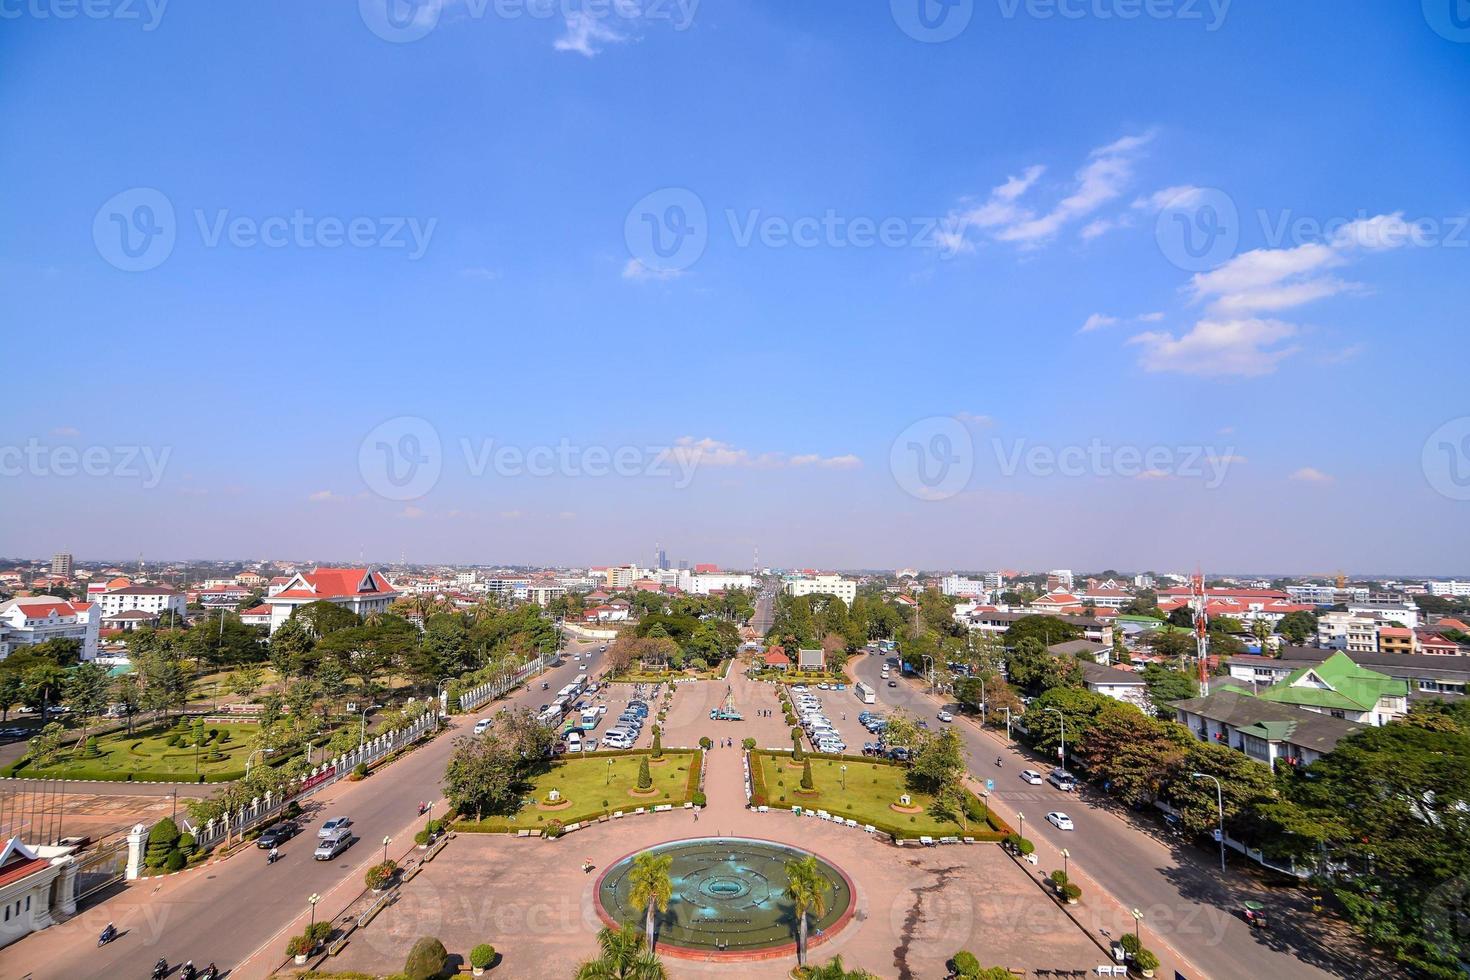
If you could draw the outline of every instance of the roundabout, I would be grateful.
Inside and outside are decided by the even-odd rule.
[[[812,943],[834,934],[846,924],[853,913],[854,897],[851,879],[835,866],[803,849],[768,841],[739,838],[709,838],[670,842],[650,848],[655,854],[671,857],[672,896],[666,911],[658,914],[658,948],[661,953],[705,958],[778,956],[789,952],[795,943],[797,924],[793,903],[787,895],[786,862],[813,856],[827,885],[824,914],[808,918]],[[630,874],[636,855],[630,855],[614,863],[598,880],[596,895],[598,914],[611,925],[643,923],[644,909],[632,902]]]

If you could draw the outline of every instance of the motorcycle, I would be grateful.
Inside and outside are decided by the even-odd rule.
[[[109,924],[100,934],[98,940],[98,947],[103,946],[115,939],[117,935],[117,931],[113,925]]]
[[[1264,929],[1269,928],[1269,923],[1264,904],[1254,901],[1246,901],[1242,912],[1244,920],[1253,928]]]
[[[279,853],[277,848],[273,847],[268,851],[267,858],[267,864],[270,865],[274,864],[279,858]]]
[[[196,980],[197,974],[196,970],[191,961],[187,961],[182,968],[180,976],[181,980]]]
[[[429,803],[420,801],[418,808],[418,814],[422,816],[431,810],[431,805]]]
[[[998,767],[1003,767],[1003,760],[1001,757],[997,757],[995,764]]]
[[[215,964],[211,962],[207,968],[200,974],[200,980],[218,980],[219,972]]]
[[[156,963],[152,972],[152,980],[162,980],[168,974],[168,965],[166,960],[161,957]]]

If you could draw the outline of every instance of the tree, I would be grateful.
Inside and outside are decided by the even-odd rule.
[[[119,710],[126,720],[128,736],[133,734],[133,719],[140,709],[141,697],[137,675],[129,672],[114,679],[112,695]]]
[[[81,720],[80,733],[76,744],[80,745],[86,736],[89,719],[104,712],[108,706],[111,680],[108,669],[94,662],[81,663],[69,671],[63,687],[66,702]]]
[[[1181,605],[1171,610],[1166,617],[1167,624],[1186,630],[1193,629],[1193,611],[1186,605]]]
[[[499,735],[493,730],[480,737],[462,736],[456,740],[445,773],[444,791],[448,800],[459,813],[474,813],[477,821],[483,819],[486,814],[509,812],[519,800],[519,788],[521,781],[515,760],[502,742]]]
[[[421,937],[413,945],[407,958],[404,972],[408,980],[430,980],[441,975],[448,957],[447,951],[441,941],[433,937]]]
[[[650,949],[656,948],[656,913],[665,911],[672,896],[672,885],[669,874],[673,856],[646,851],[636,856],[629,872],[630,890],[630,903],[634,906],[642,906],[645,911],[645,934]]]
[[[666,980],[667,972],[657,955],[648,948],[642,935],[629,925],[619,929],[603,928],[598,935],[599,957],[579,965],[575,980]]]
[[[26,668],[23,676],[27,694],[27,702],[40,705],[43,721],[50,705],[56,701],[68,677],[66,670],[50,660],[39,660]]]
[[[1176,724],[1152,719],[1130,704],[1119,702],[1102,708],[1094,719],[1084,739],[1078,744],[1077,753],[1090,773],[1103,781],[1107,789],[1131,805],[1151,804],[1157,799],[1162,788],[1178,771],[1196,740],[1188,730]]]
[[[805,965],[806,959],[809,916],[815,915],[818,919],[825,914],[830,883],[822,873],[815,857],[810,855],[804,858],[789,860],[785,863],[788,885],[786,893],[793,903],[798,926],[797,949],[799,965]]]
[[[166,817],[158,822],[149,832],[145,855],[145,863],[148,867],[156,869],[165,867],[171,854],[176,851],[180,834],[176,823],[170,818]]]
[[[1062,642],[1078,638],[1082,633],[1081,628],[1050,615],[1027,615],[1018,620],[1009,627],[1004,635],[1006,646],[1014,649],[1022,640],[1031,639],[1036,641],[1044,648]]]
[[[304,671],[309,664],[310,655],[317,642],[309,624],[309,619],[298,614],[286,620],[270,637],[268,647],[269,662],[280,679],[284,681]]]
[[[652,789],[652,780],[650,770],[649,757],[645,755],[641,757],[637,780],[637,788],[641,791],[646,791]]]
[[[19,671],[11,670],[0,671],[0,722],[8,721],[8,712],[14,706],[24,703],[26,688],[22,675]]]
[[[850,970],[846,969],[839,954],[822,966],[809,968],[804,980],[877,980],[874,974],[862,969]]]
[[[803,764],[803,770],[800,782],[801,789],[808,791],[814,790],[814,783],[812,775],[811,764],[810,759],[806,759]]]
[[[1286,638],[1289,644],[1299,646],[1303,644],[1311,637],[1316,635],[1318,628],[1318,621],[1316,615],[1308,611],[1294,611],[1283,616],[1277,625],[1276,631]]]
[[[1173,702],[1198,697],[1199,687],[1196,679],[1183,671],[1151,662],[1145,667],[1143,675],[1149,698],[1157,717],[1167,720],[1174,720],[1175,712],[1172,706]]]
[[[64,734],[64,727],[59,722],[50,722],[45,725],[37,735],[31,738],[28,744],[28,755],[38,767],[45,767],[55,763],[60,751]]]
[[[972,797],[964,785],[962,777],[958,775],[952,775],[935,790],[931,812],[936,818],[950,820],[960,825],[963,832],[968,832],[969,807]]]
[[[910,787],[920,792],[936,793],[944,786],[959,778],[965,770],[963,746],[959,734],[948,726],[938,734],[922,739],[913,754],[906,778]]]
[[[1039,750],[1053,756],[1057,755],[1064,733],[1067,745],[1072,748],[1084,743],[1093,721],[1103,709],[1113,703],[1113,699],[1078,688],[1055,688],[1039,696],[1026,710],[1025,719],[1033,745]]]

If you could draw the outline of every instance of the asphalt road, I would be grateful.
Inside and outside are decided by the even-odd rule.
[[[1320,978],[1347,975],[1352,963],[1337,961],[1311,937],[1290,927],[1290,915],[1280,914],[1270,933],[1256,933],[1237,915],[1240,904],[1247,896],[1268,902],[1274,913],[1285,913],[1285,902],[1300,902],[1300,897],[1285,890],[1262,889],[1253,878],[1233,871],[1222,879],[1216,853],[1166,840],[1152,833],[1151,817],[1128,812],[1090,789],[1067,794],[1046,783],[1031,786],[1018,775],[1028,767],[1046,776],[1052,765],[989,729],[961,720],[954,724],[965,744],[974,776],[995,781],[991,799],[1009,820],[1018,810],[1025,815],[1025,836],[1069,851],[1072,864],[1102,884],[1126,909],[1137,908],[1145,912],[1145,927],[1162,935],[1181,955],[1215,980],[1255,980],[1262,977]],[[904,708],[936,728],[940,702],[925,695],[921,682],[901,680],[895,689],[879,678],[884,656],[859,654],[854,676],[876,687],[880,709]],[[1075,831],[1061,831],[1044,820],[1049,811],[1063,811],[1073,818]],[[1133,928],[1131,918],[1112,933]],[[861,749],[849,740],[849,752]],[[998,769],[994,763],[998,755],[1004,762]]]
[[[760,636],[765,636],[773,624],[774,618],[774,606],[775,598],[773,593],[763,592],[757,597],[755,612],[751,622],[752,626]]]
[[[413,848],[412,836],[425,822],[416,812],[419,800],[441,800],[443,768],[451,751],[454,732],[447,732],[360,782],[343,781],[312,798],[303,817],[304,831],[281,847],[281,860],[269,867],[262,852],[251,848],[223,862],[157,880],[132,884],[123,893],[86,910],[68,922],[26,938],[0,952],[0,976],[31,976],[37,979],[91,976],[146,977],[160,955],[175,966],[190,958],[200,968],[212,961],[238,978],[262,976],[281,962],[287,937],[305,926],[309,895],[321,895],[317,918],[331,918],[362,890],[365,868],[383,858],[383,836],[390,836],[389,857],[399,860]],[[591,662],[574,660],[571,654],[596,649],[597,643],[570,643],[564,652],[565,662],[502,701],[454,720],[453,728],[467,731],[477,718],[509,704],[536,708],[545,698],[542,680],[554,691],[582,672],[591,672],[600,656],[593,651]],[[318,828],[328,817],[350,815],[358,841],[334,861],[313,861]],[[115,922],[122,937],[99,950],[95,938],[109,920]]]

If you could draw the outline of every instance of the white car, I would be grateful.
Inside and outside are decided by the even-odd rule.
[[[1069,831],[1075,830],[1072,819],[1066,813],[1058,811],[1054,811],[1046,814],[1046,820],[1060,830]]]
[[[941,710],[937,716],[938,720],[943,723],[949,723],[953,721],[953,715],[949,711]]]
[[[1022,771],[1019,775],[1022,780],[1032,785],[1040,785],[1044,782],[1042,776],[1036,771],[1027,769]]]
[[[492,723],[492,719],[479,719],[475,725],[473,731],[474,735],[481,735],[491,727]]]

